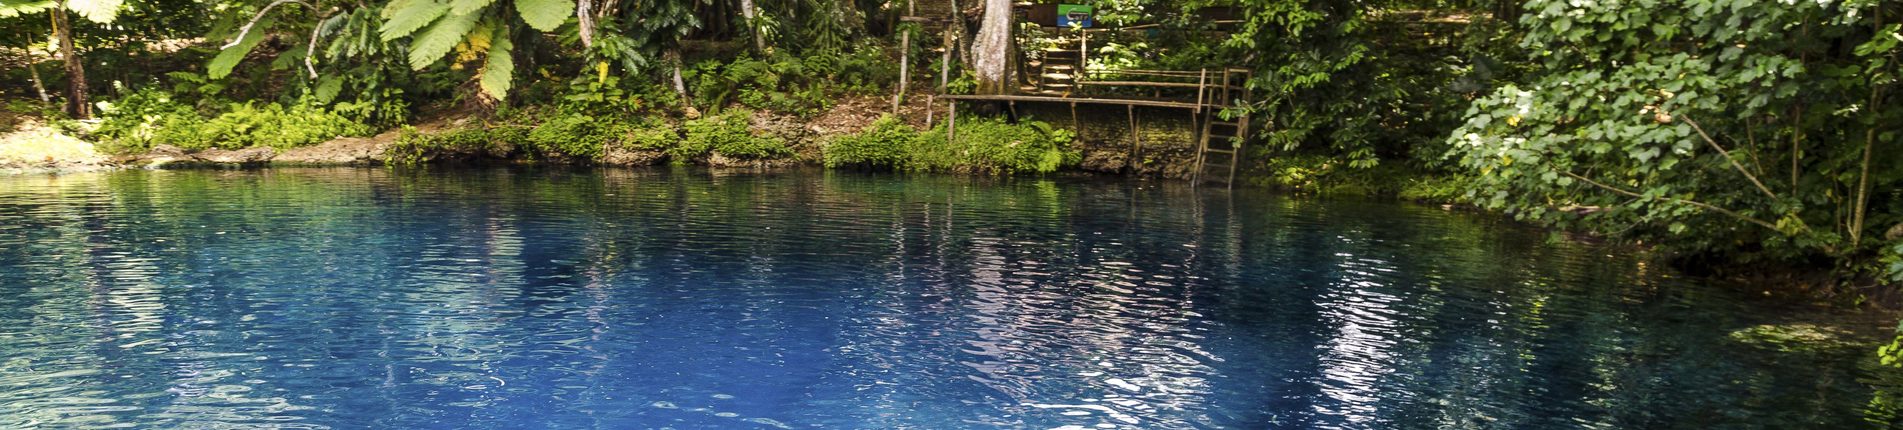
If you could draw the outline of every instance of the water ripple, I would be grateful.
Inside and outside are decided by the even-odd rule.
[[[0,428],[925,428],[1164,429],[1172,428],[1847,427],[1882,418],[1853,355],[1775,356],[1728,341],[1731,329],[1762,323],[1754,305],[1728,293],[1685,283],[1600,248],[1540,242],[1540,234],[1494,220],[1421,207],[1366,202],[1299,200],[1246,191],[1233,196],[1170,183],[803,173],[744,174],[694,171],[282,169],[266,171],[150,171],[0,178]]]

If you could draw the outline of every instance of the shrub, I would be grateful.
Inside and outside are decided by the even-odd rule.
[[[956,139],[948,140],[945,127],[941,126],[919,136],[908,147],[908,168],[916,170],[995,173],[1004,174],[1024,172],[1049,173],[1067,165],[1074,165],[1080,161],[1082,155],[1069,147],[1075,137],[1072,131],[1052,128],[1048,123],[1027,120],[1014,124],[1000,120],[981,118],[958,124]]]
[[[616,120],[571,113],[562,113],[547,120],[527,133],[524,148],[534,155],[542,158],[561,157],[589,160],[599,159],[602,155],[606,143],[620,137],[627,126]]]
[[[678,145],[682,144],[682,138],[676,130],[664,123],[655,122],[635,126],[628,130],[622,139],[616,143],[627,147],[648,150],[658,150],[665,151]]]
[[[685,140],[668,151],[678,161],[685,161],[711,152],[729,157],[745,159],[771,159],[789,157],[794,153],[781,138],[755,135],[750,127],[752,113],[748,111],[732,111],[725,113],[688,121],[684,124]]]
[[[159,144],[167,144],[190,150],[214,148],[233,149],[261,146],[281,149],[314,144],[338,137],[368,135],[374,131],[371,127],[324,108],[309,99],[302,99],[292,105],[243,103],[230,105],[229,110],[208,119],[195,110],[173,100],[164,93],[149,89],[139,91],[105,107],[102,123],[94,133],[109,142],[108,147],[117,152],[141,151]]]
[[[424,133],[405,125],[399,137],[387,150],[386,156],[391,164],[414,165],[436,160],[446,156],[506,156],[514,152],[513,142],[525,140],[529,133],[525,128],[515,127],[459,129],[433,133]]]
[[[828,143],[823,150],[824,163],[828,167],[835,167],[855,165],[884,168],[896,168],[904,165],[907,159],[906,149],[919,135],[917,130],[889,114],[883,116],[866,129],[857,134],[841,136]]]
[[[816,52],[804,57],[780,53],[761,58],[742,56],[725,63],[716,60],[702,61],[691,68],[689,75],[700,105],[717,110],[731,102],[750,108],[808,116],[815,114],[831,106],[835,95],[848,92],[865,93],[876,92],[898,80],[897,64],[877,46],[867,44],[849,53]]]

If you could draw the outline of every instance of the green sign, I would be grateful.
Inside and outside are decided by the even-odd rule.
[[[1094,7],[1090,5],[1068,4],[1059,4],[1057,8],[1057,25],[1060,27],[1068,27],[1074,24],[1084,28],[1092,27],[1093,23],[1092,17],[1094,11]]]

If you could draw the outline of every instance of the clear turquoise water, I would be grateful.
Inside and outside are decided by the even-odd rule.
[[[1864,348],[1785,351],[1734,340],[1733,331],[1783,321],[1794,312],[1645,267],[1618,249],[1547,240],[1547,234],[1496,219],[1423,206],[1196,191],[1181,184],[1095,179],[988,179],[811,172],[740,174],[676,171],[281,169],[264,171],[170,171],[0,178],[0,427],[261,428],[916,428],[1856,428],[1885,426],[1894,416]]]

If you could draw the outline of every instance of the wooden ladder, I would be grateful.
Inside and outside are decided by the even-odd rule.
[[[1220,178],[1227,188],[1233,188],[1237,168],[1244,153],[1244,143],[1249,133],[1250,117],[1246,111],[1233,119],[1224,119],[1221,114],[1224,109],[1248,103],[1249,98],[1246,86],[1253,73],[1249,69],[1227,68],[1222,71],[1220,80],[1208,86],[1207,94],[1198,95],[1203,99],[1203,126],[1200,134],[1193,183],[1199,185],[1205,181]],[[1216,175],[1210,175],[1209,168],[1217,168]]]

